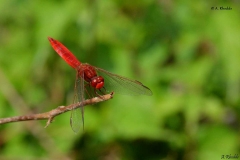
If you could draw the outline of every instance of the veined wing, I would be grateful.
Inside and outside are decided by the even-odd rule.
[[[108,92],[112,92],[113,91],[116,93],[128,95],[146,95],[150,96],[152,95],[152,91],[147,87],[145,86],[140,82],[136,80],[131,80],[125,77],[120,76],[109,72],[100,68],[95,67],[96,70],[98,74],[104,78],[104,86]]]
[[[79,131],[82,126],[84,130],[84,108],[83,106],[79,106],[81,107],[75,109],[71,111],[71,115],[70,122],[72,129],[75,133],[79,132]],[[84,76],[83,72],[79,71],[81,72],[77,72],[75,84],[74,103],[83,102],[84,100]],[[80,75],[81,74],[83,75]]]

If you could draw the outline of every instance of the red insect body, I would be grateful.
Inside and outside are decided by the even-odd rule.
[[[56,40],[55,40],[52,38],[48,37],[49,40],[54,50],[73,68],[76,69],[81,65],[80,61],[78,61],[78,60],[66,47]]]
[[[88,64],[82,64],[67,48],[61,43],[54,39],[49,37],[50,38],[48,38],[54,50],[67,62],[70,66],[78,71],[78,75],[79,75],[82,77],[84,77],[84,80],[90,83],[93,88],[99,89],[103,87],[104,85],[104,80],[101,76],[97,76],[97,74],[95,68]],[[81,73],[84,72],[84,74]],[[82,76],[83,75],[85,76]]]

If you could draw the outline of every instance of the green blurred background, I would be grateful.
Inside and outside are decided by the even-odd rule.
[[[0,126],[0,159],[91,159],[114,160],[124,159],[128,160],[143,159],[156,160],[193,159],[206,160],[221,159],[222,156],[240,154],[239,118],[240,112],[240,5],[239,1],[187,1],[183,0],[173,1],[156,0],[124,1],[118,0],[112,1],[82,0],[44,0],[40,1],[22,0],[1,0],[0,5],[0,117],[7,117],[32,113],[39,113],[48,111],[58,106],[72,104],[74,92],[75,71],[64,62],[52,49],[47,38],[49,36],[60,41],[66,46],[82,61],[118,74],[140,81],[152,90],[154,96],[124,96],[115,94],[114,99],[92,106],[85,107],[85,129],[76,135],[69,125],[70,112],[58,116],[48,128],[44,128],[46,121],[36,121],[11,123]],[[220,10],[220,6],[233,8],[230,10]],[[218,7],[219,10],[212,10],[211,7]]]

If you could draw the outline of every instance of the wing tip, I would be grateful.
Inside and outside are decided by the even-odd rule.
[[[149,88],[149,91],[144,95],[151,96],[153,95],[153,93]]]

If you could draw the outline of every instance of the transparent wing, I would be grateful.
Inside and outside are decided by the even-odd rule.
[[[71,115],[70,122],[72,129],[75,133],[79,132],[79,131],[82,126],[84,130],[84,107],[80,107],[80,108],[75,109],[71,111]],[[81,102],[84,101],[84,77],[83,79],[84,74],[80,75],[79,73],[84,73],[80,71],[81,72],[77,72],[75,84],[74,102],[75,103]]]
[[[131,80],[127,78],[114,74],[100,68],[95,67],[95,68],[99,75],[103,77],[104,79],[104,86],[108,93],[113,91],[116,93],[128,95],[148,95],[148,96],[152,95],[152,91],[147,87],[145,86],[140,82],[135,80]]]

